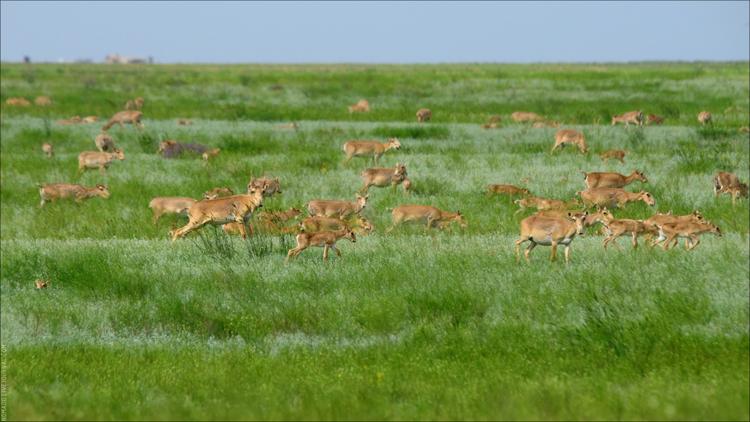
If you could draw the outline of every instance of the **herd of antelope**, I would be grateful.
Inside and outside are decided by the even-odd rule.
[[[311,246],[323,247],[323,259],[327,261],[330,249],[342,256],[336,245],[341,238],[356,242],[356,235],[367,235],[374,230],[372,223],[362,215],[367,204],[370,187],[402,187],[405,194],[409,195],[411,184],[405,164],[398,163],[393,167],[372,167],[361,172],[362,186],[357,192],[354,201],[314,199],[309,201],[304,208],[308,215],[300,221],[302,211],[296,208],[273,212],[259,211],[265,198],[282,193],[279,178],[251,178],[245,193],[236,193],[229,188],[219,187],[205,192],[202,199],[187,197],[155,197],[147,204],[152,211],[155,225],[164,214],[177,214],[189,217],[186,225],[168,232],[173,242],[206,225],[219,225],[227,234],[253,235],[256,230],[280,234],[296,234],[296,246],[288,251],[287,261]],[[489,184],[486,194],[516,197],[517,214],[529,208],[536,209],[536,213],[520,221],[520,236],[515,242],[516,261],[520,261],[520,245],[529,242],[523,254],[528,262],[530,252],[538,245],[551,246],[551,260],[555,260],[558,246],[564,246],[565,263],[569,262],[571,244],[575,237],[583,235],[586,227],[601,223],[605,249],[622,235],[630,235],[633,249],[638,247],[638,236],[644,236],[651,247],[660,244],[664,250],[674,247],[680,238],[685,238],[685,249],[692,250],[700,243],[699,235],[706,233],[721,235],[721,230],[696,211],[687,215],[657,213],[645,220],[616,219],[610,211],[625,207],[628,203],[641,201],[650,206],[655,205],[655,198],[647,191],[630,192],[623,188],[635,182],[648,183],[644,172],[634,170],[629,176],[611,172],[583,172],[584,189],[576,193],[577,198],[566,200],[535,197],[528,189],[507,184]],[[78,154],[79,172],[96,168],[102,173],[115,161],[125,159],[125,155],[107,131],[114,125],[130,124],[141,129],[143,99],[139,97],[126,103],[125,110],[116,113],[108,120],[94,140],[97,151],[85,151]],[[423,224],[426,230],[448,228],[453,222],[465,229],[468,223],[460,211],[450,212],[428,205],[404,204],[391,209],[392,224],[384,233],[389,233],[401,224],[409,222]],[[40,205],[60,199],[73,199],[78,202],[94,197],[109,198],[109,187],[100,184],[90,188],[76,184],[56,183],[39,185]],[[355,157],[363,157],[377,164],[385,153],[402,148],[399,139],[391,138],[384,141],[354,140],[343,143],[344,165]],[[185,153],[200,155],[205,160],[217,155],[220,149],[167,140],[160,143],[158,151],[164,158],[172,158]],[[714,178],[714,194],[730,194],[733,206],[739,197],[748,197],[748,186],[731,173],[719,172]],[[583,154],[589,153],[584,134],[573,129],[559,129],[555,135],[551,153],[568,145],[574,146]],[[663,117],[632,111],[612,118],[612,124],[662,124]],[[533,112],[513,112],[510,118],[516,123],[533,123],[535,127],[559,127],[560,123],[547,120]],[[602,160],[616,159],[623,163],[627,151],[611,150],[599,154]],[[350,113],[370,112],[370,106],[366,99],[348,107]],[[433,112],[423,107],[416,112],[417,122],[429,122]],[[60,124],[87,123],[96,121],[95,116],[85,119],[76,117]],[[482,127],[487,129],[499,127],[501,116],[494,116]],[[711,114],[704,111],[697,116],[701,124],[711,124]],[[46,142],[41,148],[48,157],[53,157],[53,146]],[[47,105],[52,101],[45,97],[37,105]],[[178,124],[192,124],[189,120],[179,119]],[[8,99],[22,105],[19,99]]]

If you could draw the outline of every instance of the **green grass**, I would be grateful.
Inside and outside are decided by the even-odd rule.
[[[8,419],[581,419],[747,420],[749,405],[750,209],[746,198],[733,207],[728,197],[714,198],[711,178],[717,170],[735,171],[745,182],[750,176],[750,139],[736,128],[748,125],[748,63],[623,65],[251,66],[2,65],[0,139],[0,280],[3,357]],[[166,233],[185,218],[168,216],[153,226],[148,203],[153,196],[196,196],[217,185],[241,191],[253,174],[280,177],[284,194],[267,200],[266,210],[300,207],[313,198],[353,198],[367,162],[361,158],[342,166],[341,143],[354,138],[382,139],[397,136],[404,147],[381,158],[384,166],[405,162],[415,191],[410,195],[373,188],[365,215],[375,223],[375,234],[340,244],[344,258],[322,263],[320,249],[306,251],[290,264],[283,263],[293,237],[258,236],[242,242],[209,227],[172,245]],[[626,173],[636,168],[645,172],[650,182],[641,186],[658,200],[654,208],[639,204],[615,212],[616,217],[645,218],[657,210],[684,213],[697,209],[723,229],[724,237],[705,236],[696,250],[631,249],[623,238],[621,250],[604,251],[594,229],[572,243],[572,263],[548,263],[549,248],[535,248],[531,264],[516,264],[513,248],[521,216],[509,200],[484,196],[486,183],[524,183],[536,195],[565,199],[584,187],[580,171],[611,170]],[[58,126],[53,120],[74,115],[109,115],[136,94],[146,98],[144,131],[115,128],[110,131],[127,156],[105,174],[76,175],[78,152],[91,149],[100,125]],[[464,213],[469,228],[427,235],[420,227],[405,227],[386,235],[391,208],[403,203],[431,204]],[[554,131],[508,123],[513,110],[535,111],[585,132],[592,153],[585,157],[567,148],[550,156]],[[37,182],[107,183],[113,196],[81,203],[54,203],[39,209]],[[159,141],[171,138],[219,147],[223,152],[209,164],[191,157],[165,161],[155,154]],[[666,115],[667,126],[639,128],[610,127],[608,115],[635,108]],[[5,97],[50,95],[56,104],[49,109],[6,107]],[[629,150],[625,163],[602,164],[595,153],[612,148]],[[372,113],[350,116],[345,107],[362,97],[371,101]],[[715,113],[716,127],[699,128],[694,116],[703,108]],[[433,108],[434,122],[418,126],[413,113],[422,105]],[[503,128],[483,131],[479,125],[491,114],[504,115]],[[39,145],[47,139],[55,145],[56,157],[44,159]],[[37,277],[51,280],[51,288],[39,291],[32,284]],[[277,129],[277,123],[299,121],[300,131]],[[194,126],[177,126],[177,117],[193,117]]]

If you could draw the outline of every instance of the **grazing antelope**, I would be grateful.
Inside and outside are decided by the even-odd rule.
[[[115,145],[114,140],[107,132],[102,132],[96,136],[94,141],[97,149],[101,152],[112,152],[117,149]]]
[[[510,196],[521,195],[525,196],[530,195],[530,191],[525,188],[521,188],[513,185],[505,184],[488,184],[486,190],[488,195],[504,194]]]
[[[43,143],[41,148],[43,152],[48,158],[52,158],[54,154],[53,149],[53,145],[49,143]]]
[[[31,105],[31,103],[26,99],[21,97],[17,97],[15,98],[8,98],[6,101],[6,105],[13,106],[17,106],[26,107]]]
[[[416,205],[402,205],[393,209],[392,214],[392,226],[385,233],[391,232],[396,226],[406,222],[425,222],[427,231],[435,226],[441,229],[445,227],[452,222],[456,222],[462,228],[467,228],[467,223],[460,211],[452,212],[444,211],[432,206]]]
[[[345,228],[336,231],[326,231],[314,233],[300,233],[296,236],[297,246],[288,251],[287,261],[299,255],[304,250],[312,246],[323,247],[323,260],[327,262],[329,249],[333,249],[339,258],[342,254],[336,246],[336,242],[340,239],[344,238],[356,243],[356,235],[349,228]]]
[[[530,122],[540,122],[545,119],[541,116],[532,112],[522,112],[518,111],[511,114],[511,119],[515,122],[519,123]]]
[[[701,125],[712,124],[712,114],[706,111],[702,111],[698,114],[697,119],[698,121]]]
[[[612,117],[611,125],[613,126],[617,123],[625,123],[626,128],[631,123],[635,124],[639,126],[643,126],[644,120],[644,114],[640,111],[630,111],[622,114],[618,115]]]
[[[98,168],[101,174],[103,174],[110,164],[116,160],[124,160],[125,156],[124,151],[115,148],[114,152],[85,151],[79,154],[78,159],[79,164],[78,169],[79,173],[83,172],[87,169],[94,169]]]
[[[613,172],[582,172],[584,175],[584,179],[587,189],[598,188],[621,188],[635,181],[640,181],[644,183],[649,183],[646,177],[641,171],[633,170],[631,174],[627,176]]]
[[[209,200],[198,201],[189,208],[188,213],[189,220],[187,224],[181,228],[170,231],[173,243],[178,238],[183,237],[189,233],[202,227],[207,224],[221,225],[233,222],[240,224],[240,232],[243,238],[247,237],[245,225],[257,208],[262,207],[263,195],[261,191],[256,191],[251,194],[234,195],[226,197]]]
[[[131,124],[139,128],[144,128],[141,120],[143,116],[143,113],[139,111],[121,111],[114,114],[109,120],[102,128],[103,131],[106,131],[110,128],[115,124],[119,124],[120,128],[124,127],[125,123]]]
[[[589,208],[593,206],[602,207],[615,207],[620,208],[629,202],[642,201],[652,207],[656,202],[650,193],[643,191],[632,193],[620,188],[593,188],[575,193],[581,197],[585,208]]]
[[[360,99],[358,102],[353,105],[348,106],[348,110],[350,114],[356,112],[369,112],[370,110],[369,103],[368,101],[364,99]]]
[[[531,243],[524,252],[524,256],[527,262],[531,262],[529,256],[531,251],[538,245],[551,246],[551,253],[550,260],[555,262],[557,249],[558,245],[563,245],[565,248],[564,252],[566,265],[570,259],[570,245],[576,235],[581,236],[585,235],[584,228],[584,222],[589,213],[585,212],[581,214],[568,213],[567,218],[540,216],[533,215],[522,220],[520,224],[520,234],[519,239],[515,241],[515,247],[516,261],[520,263],[520,246],[527,241]]]
[[[552,148],[551,152],[554,152],[558,147],[561,148],[568,144],[577,146],[581,153],[586,154],[588,151],[586,145],[585,138],[583,133],[575,130],[569,129],[563,129],[556,132],[555,137],[555,142]]]
[[[108,188],[104,185],[99,184],[92,188],[88,188],[81,185],[75,184],[55,183],[57,184],[42,184],[38,185],[41,200],[40,207],[44,206],[46,202],[53,202],[59,199],[73,199],[79,203],[86,199],[94,197],[108,198],[110,195]]]
[[[279,178],[273,178],[264,177],[260,178],[251,178],[250,182],[248,183],[247,188],[248,194],[254,190],[258,190],[262,191],[264,196],[268,197],[272,196],[276,194],[282,194],[280,187],[280,182]]]
[[[653,114],[649,114],[647,117],[647,124],[651,125],[651,124],[655,125],[659,125],[663,124],[664,120],[664,117]]]
[[[155,225],[160,217],[165,214],[178,214],[187,215],[189,208],[197,202],[195,199],[184,197],[154,197],[149,203],[149,208],[153,211],[153,216],[152,220]]]
[[[49,281],[42,279],[36,279],[35,282],[35,288],[38,289],[43,289],[48,287],[49,285]]]
[[[215,199],[220,197],[224,197],[234,195],[232,189],[225,187],[216,187],[208,191],[204,192],[203,197],[205,199]]]
[[[362,196],[358,194],[355,202],[336,200],[316,200],[310,201],[307,205],[307,209],[310,216],[317,216],[334,217],[342,219],[347,219],[355,214],[359,215],[366,206],[368,197],[368,195]]]
[[[366,235],[372,232],[374,228],[370,221],[363,217],[359,216],[351,221],[345,221],[337,218],[333,218],[318,216],[313,217],[306,217],[299,225],[300,231],[309,232],[333,231],[345,228],[350,228],[358,234],[361,235]]]
[[[189,126],[193,124],[192,120],[183,118],[181,118],[177,120],[177,124],[183,126]]]
[[[420,108],[416,113],[417,121],[421,123],[430,121],[432,117],[432,113],[430,109],[424,108]]]
[[[706,221],[696,223],[694,222],[683,222],[665,223],[657,226],[659,233],[659,239],[656,241],[663,241],[663,249],[668,251],[670,244],[674,241],[672,246],[676,245],[679,237],[686,238],[685,247],[688,251],[694,249],[700,242],[698,235],[705,233],[713,233],[720,237],[723,236],[718,226]]]
[[[207,151],[202,154],[202,159],[208,162],[209,158],[217,156],[220,152],[220,148],[214,148]]]
[[[367,193],[370,186],[382,187],[391,186],[394,191],[395,191],[397,185],[401,184],[405,179],[407,175],[406,167],[402,164],[398,163],[394,168],[368,168],[361,173],[361,177],[363,181],[363,186],[360,190],[361,193]],[[406,192],[405,187],[403,192]]]
[[[136,99],[130,100],[127,101],[124,108],[126,110],[132,111],[136,111],[141,110],[144,104],[144,99],[141,97],[137,97]]]
[[[606,162],[611,159],[616,159],[620,161],[620,162],[624,164],[624,158],[627,153],[625,150],[608,150],[598,154],[602,161]]]
[[[52,104],[52,100],[47,96],[37,96],[34,101],[35,105],[44,107],[47,106],[51,106]]]
[[[560,200],[535,197],[534,196],[515,200],[514,203],[520,207],[513,215],[523,212],[528,208],[535,208],[538,210],[565,210],[574,206],[580,205],[580,202],[576,199],[567,202]]]
[[[671,210],[667,213],[657,213],[643,221],[646,232],[647,242],[652,248],[656,243],[654,237],[658,235],[659,231],[657,226],[667,223],[684,222],[690,222],[699,223],[705,221],[702,215],[699,211],[695,210],[690,214],[686,215],[672,215]]]
[[[719,172],[714,177],[714,188],[715,196],[717,197],[722,193],[726,193],[732,196],[732,204],[735,205],[737,197],[748,197],[748,184],[742,183],[735,174],[726,172]]]
[[[352,157],[359,156],[373,156],[373,163],[377,163],[382,155],[387,151],[393,149],[398,150],[401,148],[401,144],[397,138],[389,138],[384,144],[377,141],[349,141],[343,144],[342,149],[346,156],[345,163],[348,163]]]

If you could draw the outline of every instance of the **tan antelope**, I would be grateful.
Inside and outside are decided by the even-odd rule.
[[[363,186],[360,190],[361,193],[367,193],[370,186],[383,187],[391,186],[394,191],[395,191],[397,185],[401,184],[405,179],[407,175],[407,170],[405,165],[399,163],[393,168],[368,168],[361,173],[361,177],[363,181]],[[407,192],[406,188],[404,188],[404,192]]]
[[[608,150],[598,154],[602,161],[606,162],[611,159],[616,159],[624,164],[624,158],[627,153],[625,150]]]
[[[97,122],[99,120],[98,116],[94,116],[92,115],[90,116],[85,116],[85,117],[81,119],[81,123],[83,123],[88,124]]]
[[[189,126],[193,124],[192,120],[183,118],[181,118],[177,120],[177,124],[183,126]]]
[[[535,113],[531,112],[522,112],[518,111],[511,114],[511,119],[515,122],[519,123],[532,122],[538,122],[545,121],[543,117]]]
[[[336,200],[316,200],[310,201],[307,205],[307,209],[310,216],[320,216],[340,218],[345,220],[351,217],[355,214],[359,215],[366,206],[368,197],[367,195],[363,196],[357,194],[355,202]]]
[[[52,104],[52,100],[47,96],[37,96],[34,101],[35,105],[44,107],[53,105]]]
[[[670,243],[674,242],[672,246],[676,245],[679,238],[686,238],[685,247],[688,251],[694,249],[700,242],[699,235],[706,233],[713,233],[720,237],[723,236],[718,226],[706,221],[701,222],[683,222],[665,223],[657,226],[659,233],[659,238],[657,242],[662,241],[664,251],[670,248]]]
[[[402,205],[392,209],[392,223],[391,227],[387,229],[386,233],[391,232],[396,226],[406,222],[422,222],[426,224],[426,230],[436,227],[442,229],[452,222],[456,222],[462,228],[467,228],[467,223],[460,211],[452,212],[445,211],[432,206],[416,205]]]
[[[127,101],[124,108],[126,110],[132,111],[136,111],[141,110],[144,104],[144,99],[141,97],[137,97],[136,99],[130,100]]]
[[[642,201],[649,206],[653,206],[655,202],[654,198],[649,192],[643,191],[632,193],[620,188],[591,188],[577,193],[582,200],[585,208],[589,208],[593,206],[602,207],[615,207],[620,208],[629,202]]]
[[[432,113],[430,109],[424,108],[420,108],[416,113],[417,121],[420,123],[426,122],[430,121],[432,117]]]
[[[262,191],[264,196],[270,197],[276,194],[282,194],[280,187],[280,182],[279,178],[274,178],[262,177],[260,178],[251,178],[251,179],[247,186],[247,192],[249,193],[254,190],[258,190]]]
[[[570,129],[563,129],[556,132],[555,137],[555,142],[552,148],[551,152],[554,152],[557,148],[561,148],[568,144],[575,145],[579,149],[581,153],[586,154],[588,151],[585,140],[584,134],[578,131]]]
[[[532,215],[522,220],[520,224],[520,236],[515,242],[515,247],[516,261],[520,263],[520,250],[522,243],[531,242],[524,252],[524,256],[527,262],[530,262],[529,254],[538,245],[551,246],[551,253],[550,260],[555,262],[558,244],[565,247],[564,254],[566,264],[570,259],[570,245],[576,235],[581,236],[585,235],[584,228],[584,222],[589,213],[585,212],[581,214],[568,213],[567,218],[540,216]]]
[[[124,127],[124,124],[131,124],[139,128],[144,128],[141,120],[143,116],[143,113],[139,111],[126,111],[116,112],[102,128],[103,131],[106,131],[110,128],[115,124],[119,124],[120,128]]]
[[[6,105],[13,106],[17,106],[26,107],[31,105],[31,101],[30,103],[26,98],[19,97],[15,97],[17,98],[8,98],[6,101]]]
[[[659,116],[654,114],[648,114],[646,122],[650,125],[662,125],[664,121],[664,117]]]
[[[78,169],[79,173],[83,172],[87,169],[94,169],[98,168],[102,175],[114,160],[124,160],[125,156],[123,150],[115,149],[113,153],[94,151],[86,151],[79,154],[78,159],[79,164]]]
[[[722,193],[730,194],[732,198],[732,204],[735,205],[737,197],[748,197],[748,184],[742,183],[735,174],[727,172],[719,172],[714,177],[714,188],[715,196],[717,197]]]
[[[612,117],[611,125],[613,126],[618,123],[625,123],[625,126],[629,126],[630,122],[639,126],[643,126],[644,120],[644,114],[640,111],[630,111],[622,114],[618,115]]]
[[[337,231],[326,231],[314,233],[299,233],[296,237],[297,247],[288,250],[287,261],[299,255],[304,250],[312,246],[324,248],[323,253],[323,260],[327,262],[329,249],[333,249],[339,258],[342,254],[336,246],[336,242],[340,239],[344,238],[356,243],[356,236],[348,227]]]
[[[56,184],[42,184],[38,185],[41,200],[40,207],[44,206],[46,202],[53,202],[60,199],[73,199],[79,203],[87,199],[95,197],[108,198],[110,195],[108,188],[104,185],[99,184],[91,188],[76,184],[54,183]]]
[[[713,123],[712,119],[712,115],[710,112],[706,111],[702,111],[698,114],[697,118],[698,122],[702,125],[711,124]]]
[[[348,163],[352,157],[359,156],[373,156],[373,163],[377,163],[382,155],[387,151],[393,149],[398,150],[401,148],[401,144],[397,138],[389,138],[384,144],[377,141],[349,141],[343,144],[342,149],[346,156],[345,163]]]
[[[97,149],[101,152],[112,152],[117,149],[115,145],[114,140],[107,132],[102,132],[96,136],[94,141]]]
[[[53,145],[49,143],[43,143],[41,148],[43,152],[48,158],[52,158],[54,154],[53,147]]]
[[[181,228],[170,231],[173,242],[177,239],[208,224],[217,225],[221,225],[233,222],[240,224],[240,233],[244,239],[247,235],[245,225],[257,208],[262,207],[263,195],[262,191],[255,191],[250,194],[233,195],[226,197],[209,200],[198,201],[189,208],[188,213],[189,220],[187,224]]]
[[[617,238],[625,234],[629,234],[631,237],[631,243],[634,250],[638,247],[637,237],[642,234],[648,233],[644,221],[631,219],[615,219],[610,213],[606,216],[602,216],[600,219],[604,226],[604,231],[606,236],[603,242],[603,246],[606,251],[608,245],[612,242],[619,250],[619,246],[616,242]]]
[[[232,189],[225,187],[215,187],[208,191],[204,192],[203,197],[205,199],[215,199],[220,197],[224,197],[234,195]]]
[[[364,99],[360,99],[358,102],[353,105],[348,106],[348,110],[350,114],[356,112],[369,112],[370,110],[369,103],[368,101]]]
[[[487,195],[493,195],[502,194],[510,196],[520,195],[525,196],[530,195],[530,191],[527,189],[508,184],[489,184],[486,189]]]
[[[42,279],[36,279],[35,282],[35,288],[38,289],[43,289],[48,287],[49,285],[49,281]]]
[[[211,158],[216,156],[220,153],[220,149],[218,148],[213,148],[204,152],[203,151],[202,158],[203,160],[208,161],[210,157]]]
[[[260,231],[268,233],[291,233],[295,231],[289,228],[283,227],[288,221],[295,219],[301,214],[301,210],[294,208],[290,208],[289,210],[283,211],[262,211],[257,213],[258,226]],[[224,224],[222,227],[227,234],[241,234],[240,228],[241,224],[235,222]]]
[[[550,199],[531,196],[513,201],[520,208],[513,215],[523,212],[528,208],[534,208],[538,210],[565,210],[574,206],[580,205],[580,202],[576,199],[567,202],[562,200]]]
[[[186,197],[154,197],[149,203],[149,207],[153,213],[152,221],[155,225],[161,216],[167,214],[181,214],[187,216],[189,208],[197,202],[195,199]]]
[[[671,211],[667,213],[657,213],[643,221],[646,232],[646,240],[652,248],[657,242],[653,239],[659,234],[658,225],[662,225],[666,223],[689,222],[699,223],[705,221],[702,215],[699,211],[695,210],[691,214],[685,215],[673,215]]]
[[[335,231],[350,227],[356,233],[360,235],[366,235],[372,232],[374,228],[370,221],[363,217],[359,216],[353,220],[349,221],[345,221],[337,218],[331,218],[327,217],[315,216],[315,217],[306,217],[299,225],[299,230],[306,232]]]
[[[593,224],[602,223],[607,219],[613,218],[611,213],[606,208],[600,208],[593,212],[581,211],[574,211],[559,209],[540,210],[531,215],[546,217],[567,218],[569,213],[573,216],[580,216],[585,214],[584,227],[589,227],[595,225]]]
[[[613,172],[582,172],[587,189],[598,188],[621,188],[635,181],[639,181],[643,183],[649,183],[643,172],[634,169],[631,174],[627,176]]]

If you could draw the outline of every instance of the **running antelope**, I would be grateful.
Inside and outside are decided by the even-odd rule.
[[[350,222],[345,221],[337,218],[332,218],[326,217],[317,216],[305,218],[299,225],[300,231],[309,232],[333,231],[345,228],[350,228],[356,233],[360,235],[366,235],[372,232],[374,228],[370,221],[363,217],[358,217]]]
[[[356,236],[353,231],[347,228],[344,228],[336,231],[326,231],[314,233],[299,233],[296,237],[297,247],[288,250],[287,261],[299,255],[304,250],[312,246],[323,247],[323,260],[327,262],[329,249],[333,249],[339,258],[342,254],[336,246],[336,242],[340,239],[344,238],[356,243]]]
[[[667,213],[657,213],[644,221],[644,226],[647,233],[646,238],[647,243],[652,247],[656,245],[657,241],[653,239],[658,235],[659,231],[657,226],[667,223],[686,222],[690,222],[699,223],[705,221],[702,215],[699,211],[695,210],[691,214],[685,215],[672,215],[671,210]]]
[[[487,187],[487,195],[503,194],[511,196],[520,195],[525,196],[530,195],[530,191],[525,188],[521,188],[513,185],[505,184],[488,184]]]
[[[125,156],[123,151],[115,148],[114,152],[85,151],[79,154],[78,159],[79,164],[78,169],[79,173],[83,172],[87,169],[94,169],[98,168],[102,175],[112,162],[116,160],[124,160]]]
[[[203,197],[205,199],[215,199],[220,197],[224,197],[234,195],[232,189],[225,187],[216,187],[208,191],[204,192]]]
[[[643,126],[644,120],[644,114],[640,111],[630,111],[616,116],[612,117],[611,125],[613,126],[617,123],[625,123],[625,126],[629,126],[630,122],[639,126]]]
[[[657,225],[659,232],[659,240],[663,241],[663,249],[668,250],[673,241],[672,247],[676,245],[679,238],[686,238],[685,247],[688,251],[694,249],[700,242],[699,235],[705,233],[713,233],[720,237],[723,236],[718,226],[706,221],[697,223],[693,222],[685,222],[665,223],[661,225]]]
[[[425,222],[427,231],[435,226],[441,229],[445,227],[452,222],[459,224],[461,228],[467,228],[467,223],[460,211],[452,212],[444,211],[432,206],[416,205],[402,205],[393,209],[392,214],[392,226],[385,233],[391,232],[396,226],[406,222]]]
[[[246,223],[252,216],[252,214],[257,208],[262,207],[263,195],[262,191],[255,191],[251,194],[234,195],[226,197],[209,200],[198,201],[189,208],[188,213],[189,220],[187,224],[181,228],[170,231],[173,243],[178,238],[183,237],[189,233],[202,227],[207,224],[220,225],[235,222],[240,224],[240,232],[243,238],[246,238]]]
[[[103,131],[106,131],[114,125],[118,123],[121,128],[123,128],[125,123],[131,124],[139,128],[144,128],[141,120],[143,116],[143,113],[139,111],[120,111],[113,115],[109,120],[102,128]]]
[[[48,158],[52,158],[54,154],[53,147],[53,145],[49,143],[43,143],[42,146],[42,150],[43,152]]]
[[[627,176],[613,172],[582,172],[584,175],[584,179],[587,189],[598,188],[621,188],[635,181],[640,181],[644,183],[648,182],[647,178],[641,171],[633,170],[631,174]]]
[[[731,195],[732,199],[732,204],[735,205],[737,197],[748,197],[748,184],[740,182],[739,178],[735,174],[726,172],[719,172],[714,177],[714,188],[715,196],[718,197],[722,192]]]
[[[553,152],[558,148],[563,148],[567,144],[575,145],[579,149],[581,153],[586,154],[588,151],[585,140],[584,134],[578,131],[570,129],[563,129],[556,132],[555,137],[555,142],[552,148],[551,152]]]
[[[398,150],[401,148],[401,144],[397,138],[389,138],[384,144],[376,141],[349,141],[343,144],[342,149],[346,156],[345,163],[349,162],[353,156],[373,156],[373,163],[377,163],[382,155],[387,151],[393,149]]]
[[[620,208],[629,202],[642,201],[652,207],[656,202],[650,193],[643,191],[632,193],[620,188],[591,188],[577,193],[581,198],[585,208],[589,208],[593,206],[602,207],[615,207]]]
[[[606,162],[610,159],[616,159],[620,161],[620,162],[624,164],[624,158],[627,153],[625,150],[608,150],[598,154],[602,161]]]
[[[335,200],[316,200],[310,201],[307,205],[307,209],[310,216],[317,216],[334,217],[342,219],[347,219],[355,214],[360,214],[365,207],[367,203],[368,196],[356,195],[356,201],[354,202]]]
[[[417,121],[421,123],[430,121],[432,117],[432,113],[430,109],[424,108],[420,109],[416,112]]]
[[[402,164],[398,163],[394,168],[368,168],[361,173],[361,177],[363,181],[363,186],[360,190],[361,193],[367,193],[370,186],[382,187],[391,186],[394,191],[395,191],[397,185],[401,184],[405,179],[407,175],[406,167]],[[407,192],[406,187],[403,192]]]
[[[518,111],[511,114],[511,119],[515,122],[519,123],[528,122],[540,122],[545,119],[541,116],[532,112],[522,112]]]
[[[584,236],[584,222],[589,213],[585,212],[581,214],[568,213],[567,218],[541,216],[533,215],[522,220],[520,224],[520,234],[519,239],[515,241],[515,247],[516,261],[520,262],[520,246],[529,240],[530,244],[524,252],[524,256],[527,262],[530,262],[529,254],[538,245],[551,246],[551,253],[550,260],[555,261],[558,244],[565,247],[564,255],[566,264],[570,259],[570,244],[577,234],[579,236]]]
[[[59,199],[73,199],[79,203],[87,199],[95,197],[107,198],[111,195],[106,185],[99,184],[92,188],[88,188],[81,185],[75,184],[55,183],[57,184],[42,184],[38,185],[41,200],[40,207],[44,206],[46,202],[53,202]]]
[[[604,225],[604,231],[606,236],[603,242],[603,246],[606,251],[608,244],[614,241],[614,245],[619,249],[619,246],[616,242],[617,238],[625,234],[630,234],[632,246],[635,250],[638,247],[637,238],[640,235],[648,232],[643,220],[625,219],[616,219],[610,214],[607,215],[600,217],[599,221]]]
[[[154,197],[149,203],[149,207],[153,213],[152,221],[155,225],[161,216],[167,214],[178,214],[187,215],[188,211],[192,205],[198,202],[194,199],[186,197]]]
[[[698,114],[697,119],[698,121],[701,125],[712,124],[712,115],[710,112],[706,111],[702,111]]]

